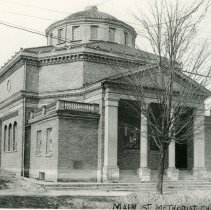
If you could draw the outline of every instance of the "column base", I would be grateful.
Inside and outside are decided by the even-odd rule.
[[[101,183],[102,181],[102,173],[101,169],[97,169],[97,183]]]
[[[117,167],[113,166],[104,166],[103,169],[103,182],[105,182],[118,183],[119,181],[119,168],[116,166]]]
[[[150,181],[151,170],[148,168],[139,168],[138,171],[138,173],[140,181],[144,181],[142,182],[146,181]]]
[[[179,179],[179,170],[174,167],[170,168],[168,168],[166,172],[167,173],[167,177],[171,180],[174,181],[178,181]]]
[[[192,169],[193,173],[193,176],[195,180],[201,179],[199,180],[208,179],[208,174],[205,167],[201,167],[203,168],[194,168]]]

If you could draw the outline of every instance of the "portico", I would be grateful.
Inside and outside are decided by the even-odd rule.
[[[142,112],[141,116],[136,114],[131,105],[129,105],[130,101],[115,97],[108,93],[105,97],[105,127],[104,156],[103,179],[104,182],[119,182],[122,171],[129,170],[136,171],[137,176],[141,182],[150,181],[151,175],[151,170],[156,170],[155,165],[158,167],[158,150],[153,150],[149,137],[147,119]],[[179,170],[193,171],[192,172],[195,179],[202,178],[206,178],[205,159],[205,147],[204,128],[203,119],[204,121],[203,111],[195,108],[194,110],[193,131],[194,129],[193,139],[189,139],[186,144],[182,145],[176,143],[172,141],[169,146],[165,163],[166,167],[166,177],[170,180],[174,181],[179,180]],[[179,162],[179,157],[182,156],[186,162],[185,168],[183,163]],[[134,137],[134,142],[132,142],[132,137]],[[134,135],[135,129],[136,133]]]

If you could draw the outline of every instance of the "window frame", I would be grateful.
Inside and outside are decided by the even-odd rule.
[[[99,38],[99,26],[97,25],[91,25],[90,28],[90,40],[98,40]],[[96,34],[93,33],[92,34],[93,30],[91,29],[96,29]],[[92,35],[94,34],[94,36]]]
[[[129,45],[129,33],[126,31],[124,31],[124,45],[127,46]]]
[[[11,122],[8,127],[8,137],[7,142],[8,140],[7,146],[8,144],[7,151],[9,152],[13,151],[11,150],[12,146],[11,142],[12,144],[13,130]]]
[[[58,44],[61,44],[65,42],[64,39],[63,35],[64,37],[64,28],[59,28],[58,30],[58,34],[57,41],[58,39]]]
[[[50,127],[46,129],[46,155],[52,154],[53,150],[52,148],[53,142],[53,129],[54,128]],[[50,131],[50,137],[49,139],[48,131]],[[49,150],[50,146],[51,145],[51,150]],[[50,142],[51,139],[51,143]]]
[[[52,32],[49,36],[49,44],[50,46],[53,45],[53,34]]]
[[[13,139],[12,149],[13,151],[17,151],[17,140],[16,142],[17,138],[16,139],[17,131],[17,124],[16,120],[13,124],[13,133],[12,134],[13,136],[12,141]]]
[[[4,148],[3,149],[5,153],[7,150],[7,145],[8,131],[8,126],[6,125],[4,125]]]
[[[74,25],[76,26],[72,26],[72,41],[80,41],[81,39],[81,29],[80,25]],[[78,34],[79,35],[75,36],[75,29],[76,29],[80,30],[77,32]]]
[[[116,36],[116,28],[113,28],[113,27],[109,27],[109,37],[108,38],[109,38],[109,42],[115,42],[115,36]],[[111,34],[111,30],[113,33]],[[112,35],[112,36],[111,36]]]
[[[36,135],[36,156],[41,156],[42,152],[42,130],[37,130]],[[40,136],[39,140],[38,137],[39,135],[37,134],[40,134]],[[39,144],[37,143],[40,142]]]

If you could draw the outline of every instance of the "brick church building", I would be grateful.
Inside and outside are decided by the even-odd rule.
[[[83,11],[75,13],[50,25],[46,30],[46,34],[48,42],[47,46],[22,49],[11,58],[0,70],[0,121],[2,129],[0,134],[1,150],[0,167],[28,177],[44,179],[48,181],[82,181],[103,182],[112,181],[119,182],[126,171],[133,173],[140,181],[149,181],[153,171],[158,168],[158,151],[149,144],[147,136],[144,137],[137,131],[135,142],[132,146],[128,144],[128,140],[132,134],[141,127],[141,130],[147,130],[147,123],[142,122],[148,120],[143,117],[141,121],[125,101],[131,100],[126,90],[118,82],[119,77],[113,77],[115,64],[121,67],[122,72],[127,71],[128,66],[135,66],[141,70],[147,68],[147,53],[135,48],[136,32],[131,26],[106,13],[101,12],[95,7],[89,7]],[[194,141],[183,146],[170,144],[167,160],[167,174],[169,179],[177,180],[181,171],[186,170],[192,176],[209,174],[211,167],[211,133],[209,133],[209,117],[204,117],[204,101],[196,108],[195,122],[199,119],[203,121],[200,125],[203,131],[200,137],[200,141]],[[205,99],[210,95],[209,91],[201,87]],[[152,103],[149,97],[148,104]]]

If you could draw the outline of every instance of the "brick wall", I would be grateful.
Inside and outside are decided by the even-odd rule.
[[[24,83],[24,65],[23,65],[17,69],[7,78],[0,83],[0,101],[2,101],[4,100],[23,89]],[[10,84],[8,84],[8,81],[10,81]],[[8,86],[10,86],[10,89],[8,89]]]
[[[127,70],[127,68],[120,67],[107,64],[103,64],[90,62],[84,62],[84,84],[90,83],[94,81],[95,81],[108,77],[112,75],[118,74]]]
[[[29,176],[35,178],[39,178],[39,173],[45,173],[45,180],[52,181],[57,181],[58,158],[58,119],[56,118],[52,118],[52,119],[39,122],[31,125],[31,141],[30,162],[30,172]],[[51,154],[46,154],[46,142],[47,128],[52,128],[52,149],[53,147],[52,152]],[[42,140],[41,149],[41,154],[39,155],[36,154],[36,147],[37,131],[39,131],[39,129],[42,133],[41,134],[41,142]]]
[[[58,168],[59,166],[58,178],[59,180],[80,181],[96,181],[97,177],[97,170],[98,138],[98,120],[96,119],[81,118],[81,119],[73,118],[59,118],[59,152]]]
[[[52,91],[57,91],[61,90],[74,89],[82,87],[83,81],[83,63],[81,62],[75,62],[71,63],[68,63],[53,65],[42,66],[39,71],[39,92]]]
[[[209,116],[205,116],[205,165],[207,170],[211,171],[211,151],[210,153],[211,149],[211,117]]]
[[[21,175],[22,157],[22,125],[21,116],[22,112],[18,111],[20,112],[12,114],[11,115],[4,119],[3,118],[1,130],[2,135],[1,152],[1,167],[4,169],[15,172],[17,174]],[[17,121],[17,135],[15,136],[16,138],[16,148],[14,151],[11,146],[10,148],[11,148],[9,152],[7,148],[5,152],[4,150],[4,127],[7,126],[7,137],[5,138],[8,138],[8,128],[10,124],[13,126],[15,121],[16,123]]]
[[[26,89],[27,91],[38,92],[39,88],[39,68],[36,66],[27,65],[26,78]]]

